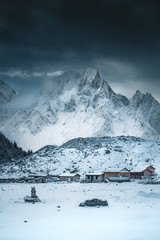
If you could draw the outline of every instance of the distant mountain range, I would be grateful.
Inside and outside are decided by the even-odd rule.
[[[114,92],[106,81],[102,79],[99,73],[96,69],[88,68],[83,74],[72,72],[66,72],[52,81],[48,82],[44,88],[39,94],[37,101],[31,106],[24,109],[14,110],[8,107],[16,96],[15,91],[9,86],[0,80],[0,106],[2,110],[0,116],[0,129],[10,140],[14,141],[25,150],[31,149],[35,151],[46,145],[60,145],[71,139],[81,137],[91,137],[118,136],[122,135],[139,137],[147,139],[160,139],[160,103],[149,93],[143,94],[138,90],[130,100],[124,96]]]

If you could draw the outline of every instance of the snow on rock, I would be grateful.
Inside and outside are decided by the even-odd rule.
[[[41,92],[37,101],[33,106],[24,110],[20,109],[0,123],[0,130],[12,141],[16,141],[19,146],[26,150],[31,149],[35,151],[47,145],[60,145],[71,139],[82,137],[92,137],[115,136],[126,135],[140,137],[148,139],[154,139],[158,140],[160,137],[160,103],[153,98],[151,94],[148,93],[144,94],[139,91],[129,100],[124,96],[120,94],[116,94],[105,80],[102,79],[98,71],[92,68],[88,68],[82,74],[71,71],[64,73],[52,81],[48,82]]]
[[[97,207],[104,206],[108,206],[108,204],[107,200],[102,200],[100,199],[94,198],[90,200],[85,200],[85,202],[82,202],[78,205],[81,207],[89,206],[92,207],[99,206]]]
[[[160,146],[160,142],[152,140],[144,140],[139,138],[133,137],[128,137],[122,136],[120,137],[108,137],[86,138],[79,138],[71,140],[60,146],[47,146],[41,149],[30,156],[16,161],[10,164],[3,164],[0,171],[1,177],[16,178],[31,175],[29,174],[46,175],[58,175],[66,172],[75,173],[80,173],[82,180],[85,173],[103,172],[109,169],[114,168],[121,169],[125,167],[128,169],[131,169],[140,166],[148,167],[149,165],[153,165],[156,169],[156,173],[160,175],[160,160],[159,156]]]

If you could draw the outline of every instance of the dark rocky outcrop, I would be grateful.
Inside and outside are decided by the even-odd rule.
[[[86,200],[86,201],[79,204],[79,206],[83,207],[88,206],[94,207],[95,206],[108,206],[108,204],[107,200],[103,200],[95,198],[94,199],[88,200]]]

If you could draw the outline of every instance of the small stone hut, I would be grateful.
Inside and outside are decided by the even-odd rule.
[[[88,182],[96,182],[94,183],[103,182],[104,181],[104,177],[103,173],[89,173],[85,174],[85,181]]]
[[[67,182],[74,181],[79,181],[80,180],[80,176],[82,175],[78,174],[72,173],[74,174],[70,173],[64,173],[62,174],[61,174],[58,176],[61,181],[69,181]]]

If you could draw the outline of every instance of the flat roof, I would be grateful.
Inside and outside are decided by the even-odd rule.
[[[118,168],[110,168],[103,172],[129,172],[131,171],[127,168],[125,167],[120,169]]]
[[[91,176],[96,175],[96,176],[99,175],[103,175],[103,173],[87,173],[84,175],[93,175]]]
[[[76,173],[63,173],[58,176],[71,177],[78,175],[80,176],[80,174]]]

